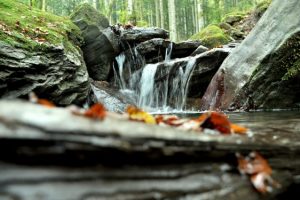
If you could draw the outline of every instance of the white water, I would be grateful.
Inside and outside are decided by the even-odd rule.
[[[129,94],[136,99],[137,106],[151,112],[169,112],[184,111],[186,103],[188,88],[188,86],[192,72],[196,63],[196,57],[190,57],[173,60],[171,58],[173,46],[171,42],[169,46],[166,50],[165,59],[163,63],[149,64],[145,65],[141,70],[135,65],[138,65],[136,60],[131,61],[129,66],[124,67],[126,58],[124,54],[119,55],[116,59],[118,66],[118,73],[114,68],[116,83],[123,93]],[[126,69],[129,73],[130,78],[127,85],[124,75],[125,67],[131,67],[131,69]],[[144,59],[139,58],[140,56],[135,48],[133,52],[131,49],[132,56],[131,54],[132,59]],[[158,81],[155,81],[155,77],[161,75],[162,79]],[[175,64],[181,62],[180,66]]]

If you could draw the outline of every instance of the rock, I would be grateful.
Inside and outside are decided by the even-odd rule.
[[[121,33],[121,39],[125,44],[126,42],[133,43],[138,43],[142,42],[155,38],[159,38],[166,39],[169,37],[169,33],[165,30],[160,28],[152,27],[147,28],[141,27],[131,27],[133,28],[122,30]]]
[[[188,97],[198,98],[203,96],[207,87],[209,84],[212,78],[222,64],[225,59],[230,53],[232,50],[232,48],[218,48],[207,51],[199,55],[199,57],[197,60],[197,65],[194,70],[190,79],[188,94]]]
[[[244,135],[211,135],[207,133],[187,132],[173,128],[145,124],[128,120],[124,117],[116,116],[110,113],[103,121],[91,119],[72,114],[71,110],[60,108],[48,108],[26,102],[1,100],[0,105],[0,172],[1,198],[27,200],[50,199],[76,200],[83,199],[153,199],[162,198],[209,199],[227,199],[231,200],[244,199],[257,200],[264,199],[276,199],[280,193],[284,197],[289,196],[289,185],[295,181],[299,175],[299,145],[300,137],[295,128],[299,127],[299,119],[293,120],[283,123],[285,128],[289,127],[288,132],[283,129],[274,129],[274,125],[279,125],[278,121],[267,123],[255,124],[258,129],[254,131],[252,136]],[[273,169],[273,177],[281,184],[281,188],[274,190],[271,194],[260,195],[252,187],[249,180],[237,172],[235,152],[247,153],[254,150],[258,151],[268,159]]]
[[[109,22],[107,18],[88,3],[84,3],[84,4],[79,5],[75,10],[70,16],[70,17],[74,22],[77,21],[84,21],[86,24],[91,25],[95,25],[101,30],[105,29],[109,27]],[[81,29],[83,28],[81,27],[80,27]]]
[[[198,33],[194,35],[189,39],[194,40],[200,40],[203,45],[207,47],[212,48],[220,46],[228,43],[230,40],[229,36],[218,26],[216,25],[209,25]]]
[[[207,47],[201,45],[189,56],[194,56],[205,52],[209,50]]]
[[[92,84],[92,89],[97,101],[103,104],[107,110],[114,112],[121,113],[125,112],[126,108],[130,105],[135,105],[134,97],[133,97],[131,93],[126,93],[126,91],[120,91],[117,89],[111,88],[107,82],[94,81]]]
[[[112,32],[110,28],[105,29],[101,31],[97,26],[93,25],[87,25],[87,27],[81,31],[85,42],[85,44],[81,47],[83,52],[84,57],[90,77],[96,80],[103,81],[107,81],[112,68],[112,64],[116,55],[119,53],[118,39],[116,35]]]
[[[234,50],[229,57],[225,60],[216,76],[210,84],[203,99],[203,109],[208,109],[210,104],[214,108],[219,106],[223,109],[227,109],[236,97],[235,103],[238,107],[248,103],[250,106],[245,105],[251,109],[252,105],[256,108],[286,108],[297,107],[300,101],[299,94],[299,45],[300,19],[296,17],[297,13],[300,8],[300,2],[295,0],[283,3],[278,0],[274,0],[272,4],[252,31],[239,47]],[[214,98],[216,99],[215,94],[219,94],[219,100],[212,104]],[[246,100],[242,99],[246,94]]]
[[[15,32],[21,32],[15,25],[15,21],[11,20],[11,15],[18,19],[21,29],[25,26],[32,27],[37,27],[48,34],[39,33],[41,34],[33,33],[31,29],[26,33],[18,34],[7,34],[0,30],[0,61],[1,65],[0,72],[0,97],[5,98],[27,97],[28,93],[34,91],[39,97],[48,99],[59,105],[68,105],[73,103],[80,104],[84,103],[88,95],[90,87],[87,70],[82,57],[82,53],[78,46],[81,44],[82,39],[80,35],[80,30],[68,19],[56,16],[48,13],[46,18],[45,13],[39,10],[34,10],[35,17],[30,17],[33,11],[29,10],[25,4],[21,4],[16,1],[3,1],[0,16],[3,25],[10,27],[8,31]],[[2,15],[2,13],[10,13],[10,15]],[[43,19],[37,24],[38,19]],[[19,12],[21,10],[25,12]]]
[[[103,81],[107,81],[110,73],[112,69],[112,65],[114,58],[119,52],[119,39],[117,35],[113,32],[109,26],[108,19],[97,11],[97,10],[88,4],[84,4],[79,6],[75,12],[71,16],[74,23],[79,27],[82,32],[82,35],[84,39],[84,45],[81,46],[83,53],[84,57],[90,77],[95,80]]]
[[[144,58],[145,59],[145,63],[154,63],[161,62],[165,59],[166,55],[166,51],[168,48],[172,48],[171,53],[171,57],[172,59],[177,58],[181,58],[189,56],[189,55],[199,47],[201,43],[198,41],[185,41],[178,43],[173,43],[170,41],[165,39],[159,38],[155,38],[146,41],[139,44],[133,49],[129,49],[124,52],[127,59],[127,60],[131,60],[130,63],[131,64],[135,61],[130,58],[136,54],[138,54]],[[170,46],[172,43],[172,47]],[[135,68],[138,69],[140,68]]]
[[[172,58],[181,58],[189,56],[202,44],[200,41],[196,41],[189,40],[181,42],[177,43],[174,43],[172,52],[171,57]],[[202,47],[206,48],[204,46],[202,46]],[[201,49],[204,50],[203,48]],[[200,50],[199,48],[198,51]]]
[[[1,81],[0,82],[0,93],[2,98],[14,98],[26,95],[32,91],[36,92],[38,96],[48,99],[60,105],[68,105],[74,103],[83,103],[87,97],[89,89],[89,84],[87,71],[79,50],[72,52],[66,52],[63,46],[59,47],[49,47],[39,51],[31,52],[24,49],[13,47],[5,43],[0,41],[0,61],[2,64],[2,68],[0,72]]]

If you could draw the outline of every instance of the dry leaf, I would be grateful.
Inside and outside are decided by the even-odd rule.
[[[246,134],[248,130],[248,129],[242,126],[241,126],[234,124],[230,124],[231,131],[232,133],[241,134]]]
[[[221,113],[215,112],[210,112],[208,113],[204,113],[202,117],[201,115],[198,119],[199,121],[203,120],[201,127],[204,128],[216,130],[224,134],[230,134],[231,132],[230,123],[226,115]]]
[[[148,113],[140,109],[133,106],[128,106],[126,110],[127,114],[128,112],[129,117],[131,120],[140,121],[144,122],[148,124],[156,124],[156,121],[154,117]]]
[[[251,181],[253,185],[258,191],[262,193],[271,192],[273,189],[273,187],[279,188],[281,186],[276,181],[272,179],[271,174],[272,174],[272,170],[268,163],[266,159],[263,158],[260,154],[256,152],[252,152],[246,157],[243,156],[239,154],[236,155],[238,159],[238,168],[240,172],[240,173],[249,175],[251,179]]]
[[[39,104],[49,108],[51,108],[55,107],[55,104],[52,102],[46,99],[39,99],[35,93],[34,92],[30,92],[32,93],[29,93],[29,100],[30,102]]]
[[[106,115],[106,111],[105,107],[101,104],[99,103],[97,103],[92,106],[86,111],[85,110],[84,116],[88,117],[89,118],[95,118],[95,119],[97,118],[102,120],[104,119]]]

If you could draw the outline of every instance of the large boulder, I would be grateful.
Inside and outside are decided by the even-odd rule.
[[[77,8],[75,12],[71,16],[73,22],[79,27],[82,32],[82,35],[84,39],[84,45],[81,47],[83,52],[84,57],[88,70],[90,77],[96,80],[104,81],[107,80],[112,67],[112,63],[115,57],[119,52],[119,39],[117,35],[112,31],[109,25],[107,18],[100,13],[94,8],[88,4],[83,4]]]
[[[46,19],[43,12],[34,9],[30,11],[27,6],[11,1],[5,1],[3,7],[0,12],[0,17],[2,21],[0,25],[0,97],[5,98],[13,98],[25,96],[32,91],[36,92],[38,96],[49,99],[59,105],[68,105],[72,103],[83,103],[87,97],[90,86],[86,67],[82,57],[82,53],[78,46],[80,43],[80,31],[71,21],[48,13]],[[16,21],[11,20],[7,13],[10,13],[19,19],[16,26]],[[10,8],[15,8],[22,9],[22,13],[19,10]],[[36,16],[31,16],[33,11]],[[31,27],[34,29],[28,29],[25,27]],[[20,30],[28,30],[22,32]]]
[[[300,8],[300,2],[296,0],[287,1],[283,2],[278,0],[274,1],[253,30],[238,48],[237,47],[224,62],[222,66],[210,84],[203,99],[203,109],[214,108],[218,108],[227,109],[234,100],[235,102],[235,107],[240,107],[244,105],[249,108],[289,108],[299,106],[300,99],[299,94],[300,67],[299,66],[300,54],[299,47],[300,39],[299,35],[300,31],[300,19],[297,14]]]

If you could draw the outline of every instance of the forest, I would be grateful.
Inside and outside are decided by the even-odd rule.
[[[154,27],[159,27],[170,30],[172,40],[179,41],[188,39],[191,36],[198,32],[204,27],[210,24],[219,23],[226,14],[231,13],[238,13],[245,14],[264,0],[18,0],[20,1],[46,11],[62,16],[69,16],[80,3],[88,3],[92,5],[103,14],[108,17],[111,24],[121,23],[124,24],[130,22],[138,26]]]
[[[299,200],[300,183],[300,0],[63,0],[0,0],[0,200],[194,200]]]

